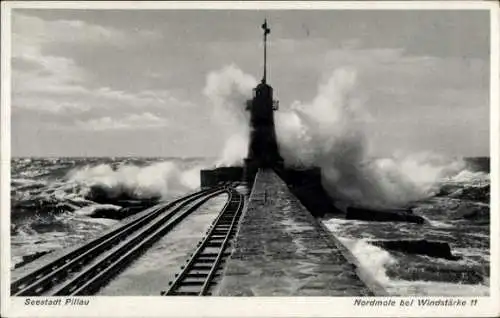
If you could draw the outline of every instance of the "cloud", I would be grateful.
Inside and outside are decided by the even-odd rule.
[[[169,106],[189,106],[191,103],[178,99],[166,90],[145,90],[137,92],[127,92],[104,86],[94,88],[88,87],[84,70],[77,68],[71,60],[60,57],[41,57],[38,61],[19,58],[15,60],[17,64],[29,65],[30,70],[20,70],[12,72],[12,93],[12,105],[16,108],[28,109],[52,113],[54,114],[66,112],[82,112],[94,109],[99,109],[134,108],[155,108]]]
[[[150,30],[135,30],[129,33],[123,31],[112,27],[88,23],[80,20],[64,20],[64,19],[48,21],[38,17],[24,14],[14,11],[12,28],[15,32],[14,34],[15,40],[27,45],[47,43],[73,43],[89,45],[97,44],[116,45],[125,46],[131,44],[131,40],[152,40],[161,38],[161,33]],[[18,45],[18,49],[24,51],[25,47]],[[14,51],[14,53],[19,53],[19,51]]]
[[[147,112],[142,114],[130,114],[127,116],[120,118],[102,117],[86,121],[76,120],[76,128],[79,129],[93,131],[118,130],[145,129],[153,129],[163,127],[167,125],[167,121],[165,118],[161,118],[151,113]]]
[[[17,131],[17,146],[29,150],[28,144],[39,153],[49,152],[49,143],[62,154],[67,152],[56,130],[46,126],[60,127],[77,123],[75,131],[66,130],[91,146],[87,153],[104,153],[114,145],[110,153],[127,152],[130,145],[121,145],[122,136],[127,136],[127,144],[135,136],[136,147],[160,153],[171,153],[170,141],[162,151],[153,146],[167,139],[179,140],[180,149],[191,147],[198,152],[204,148],[214,148],[224,131],[224,123],[213,123],[209,104],[211,100],[203,94],[205,75],[222,66],[232,63],[259,80],[262,74],[262,47],[259,28],[261,23],[258,12],[239,12],[225,13],[129,10],[14,10],[12,32],[13,126]],[[488,129],[488,113],[489,61],[484,56],[489,44],[489,36],[470,36],[474,41],[460,41],[460,34],[478,35],[482,27],[469,32],[472,21],[457,18],[435,30],[433,20],[443,21],[442,13],[435,13],[428,23],[420,22],[423,13],[355,12],[286,12],[277,10],[273,20],[268,53],[268,78],[283,111],[289,109],[294,101],[311,101],[316,93],[317,84],[327,80],[324,76],[339,68],[352,67],[358,75],[357,84],[350,97],[362,102],[368,112],[363,125],[376,137],[373,147],[383,153],[405,145],[449,149],[456,143],[464,149],[477,145],[487,145],[487,136],[477,134],[477,130]],[[128,119],[131,114],[146,114],[171,119],[160,135],[152,128],[136,133]],[[95,134],[91,131],[120,130],[121,134]],[[488,27],[487,15],[481,15],[477,21]],[[434,138],[444,132],[448,132],[449,138]],[[94,145],[101,143],[103,151],[94,151]],[[475,140],[463,144],[466,134]],[[27,127],[33,130],[32,136],[26,132]],[[146,137],[151,143],[141,143]]]
[[[116,45],[126,45],[138,39],[155,39],[158,35],[150,31],[137,31],[133,34],[128,34],[113,28],[90,24],[79,20],[64,20],[46,21],[36,17],[19,14],[14,14],[13,22],[12,53],[12,104],[14,108],[29,109],[56,114],[64,112],[82,112],[97,108],[128,107],[142,108],[161,107],[168,105],[186,105],[187,103],[176,98],[167,90],[145,90],[137,92],[127,92],[99,84],[88,70],[80,67],[74,59],[47,53],[51,48],[68,43],[75,43],[81,46],[91,47],[96,44],[109,46]]]

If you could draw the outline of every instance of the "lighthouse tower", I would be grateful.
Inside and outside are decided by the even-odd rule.
[[[248,157],[245,161],[248,169],[253,171],[259,168],[270,168],[281,167],[283,164],[283,160],[280,155],[276,137],[274,118],[274,111],[278,110],[278,101],[273,100],[273,88],[267,84],[267,37],[270,32],[266,20],[262,26],[264,32],[263,36],[264,48],[264,67],[262,80],[253,90],[253,98],[247,102],[247,109],[250,113],[250,139],[248,153]]]

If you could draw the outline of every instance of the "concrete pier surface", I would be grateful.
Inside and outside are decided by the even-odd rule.
[[[344,257],[341,250],[333,242],[329,234],[289,190],[285,182],[271,170],[260,170],[257,174],[251,195],[237,234],[235,240],[233,252],[225,265],[223,276],[213,295],[226,296],[369,296],[374,294],[356,274],[356,267]]]

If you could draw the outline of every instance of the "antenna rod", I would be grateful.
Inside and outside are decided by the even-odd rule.
[[[264,24],[262,24],[262,28],[264,31],[264,69],[262,83],[266,84],[267,57],[267,36],[270,32],[270,30],[267,25],[267,20],[266,18]]]

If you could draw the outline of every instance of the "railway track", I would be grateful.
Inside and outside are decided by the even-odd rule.
[[[221,194],[226,193],[231,196],[232,191],[222,187],[218,187],[193,193],[161,206],[152,208],[150,212],[74,250],[69,252],[56,260],[22,277],[11,283],[11,296],[29,296],[46,295],[57,296],[80,295],[92,295],[155,242],[167,233],[186,217],[211,198]]]
[[[181,267],[181,272],[177,274],[175,280],[170,282],[168,290],[162,292],[161,295],[166,296],[196,296],[211,295],[211,288],[215,286],[224,261],[229,255],[228,249],[232,239],[237,229],[238,222],[242,212],[244,203],[244,196],[234,190],[230,192],[229,199],[221,212],[213,222],[206,234],[203,240],[200,241],[196,250],[187,261],[186,265]]]

